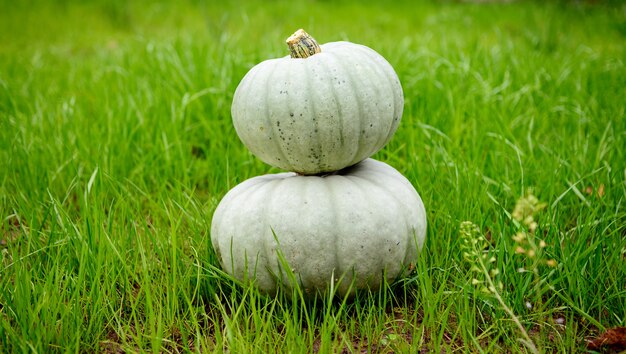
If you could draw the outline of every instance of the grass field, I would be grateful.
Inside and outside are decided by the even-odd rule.
[[[233,352],[530,352],[524,332],[541,352],[586,352],[586,340],[626,323],[626,6],[617,4],[515,2],[511,3],[397,2],[391,4],[308,1],[294,5],[289,2],[123,2],[0,2],[0,352],[228,351]],[[270,299],[222,274],[210,242],[210,220],[217,203],[230,188],[252,176],[279,171],[260,162],[242,146],[231,123],[230,105],[237,83],[256,62],[289,54],[283,40],[302,26],[321,43],[346,39],[375,49],[392,63],[404,87],[404,116],[394,139],[375,157],[390,164],[408,177],[421,195],[428,211],[429,233],[414,274],[375,293],[361,293],[355,298],[302,302],[283,292]],[[466,220],[477,226],[496,262],[485,262],[464,251],[460,226]],[[516,221],[515,205],[528,199],[529,190],[541,204],[532,215],[535,224]],[[489,279],[503,284],[496,292],[480,290]],[[475,270],[483,264],[489,276]]]

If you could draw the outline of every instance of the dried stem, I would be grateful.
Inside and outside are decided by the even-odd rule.
[[[320,47],[313,37],[312,37],[302,29],[299,29],[292,35],[286,40],[286,42],[289,48],[291,57],[304,59],[321,52],[321,48]]]

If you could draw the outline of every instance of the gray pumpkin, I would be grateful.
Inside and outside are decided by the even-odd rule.
[[[335,284],[338,294],[345,295],[356,289],[379,289],[384,276],[389,280],[395,279],[405,269],[415,262],[426,236],[426,216],[421,198],[407,179],[387,164],[372,159],[368,159],[352,167],[327,176],[300,176],[293,173],[284,173],[254,177],[236,186],[222,199],[213,216],[211,231],[212,243],[224,270],[240,280],[251,280],[261,291],[272,294],[282,284],[289,289],[299,285],[308,294],[326,290],[332,281],[343,280]]]
[[[322,50],[305,58],[286,57],[264,61],[251,69],[241,81],[235,92],[232,105],[233,122],[240,139],[251,152],[263,161],[273,166],[303,174],[316,174],[338,170],[355,164],[379,151],[392,137],[401,119],[403,108],[403,93],[399,79],[390,64],[380,55],[368,47],[348,42],[335,42],[318,46]]]

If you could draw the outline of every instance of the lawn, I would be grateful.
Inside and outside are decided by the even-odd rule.
[[[386,4],[371,2],[171,2],[98,1],[29,1],[0,3],[0,352],[264,352],[532,352],[586,352],[588,343],[609,329],[626,326],[626,5],[597,2],[395,2]],[[405,102],[403,118],[393,139],[376,157],[403,172],[420,194],[427,209],[428,235],[414,272],[376,292],[360,292],[352,299],[326,297],[307,302],[287,291],[270,298],[222,273],[210,240],[211,217],[220,199],[234,186],[250,177],[279,171],[256,159],[239,140],[231,122],[230,107],[237,83],[252,66],[266,59],[288,55],[285,38],[303,27],[321,43],[346,40],[372,47],[393,65],[403,86]]]

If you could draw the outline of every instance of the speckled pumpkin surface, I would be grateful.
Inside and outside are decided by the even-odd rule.
[[[357,163],[377,152],[391,139],[401,119],[403,107],[403,93],[399,79],[390,64],[380,55],[368,47],[348,42],[334,42],[319,46],[321,51],[306,58],[287,57],[265,61],[252,68],[244,77],[237,88],[233,99],[232,110],[233,123],[240,138],[253,154],[270,165],[304,174],[315,174],[338,170]]]
[[[424,242],[426,231],[426,218],[423,203],[410,182],[389,165],[372,159],[368,159],[352,167],[327,176],[299,176],[294,173],[284,173],[255,177],[245,181],[229,191],[219,204],[213,216],[211,232],[212,243],[224,270],[239,279],[254,279],[256,286],[266,293],[275,293],[279,281],[289,288],[294,286],[281,264],[281,257],[307,294],[325,290],[333,279],[345,278],[336,286],[340,295],[350,292],[352,280],[354,288],[379,288],[384,274],[390,280],[396,278],[404,268],[415,261]]]

